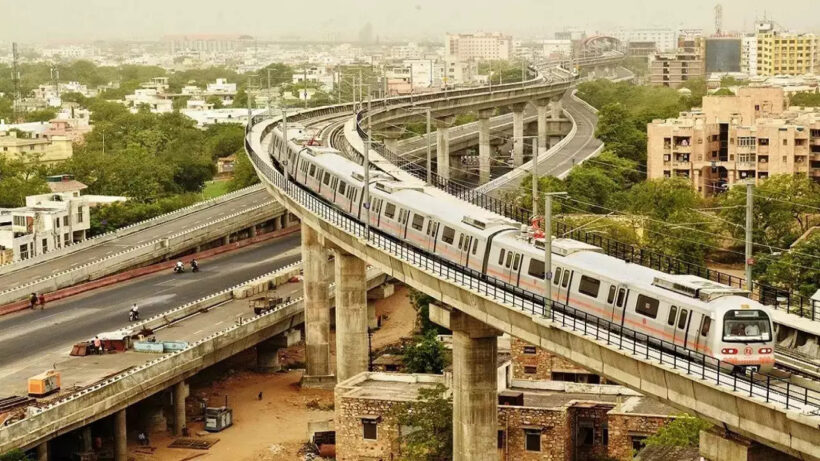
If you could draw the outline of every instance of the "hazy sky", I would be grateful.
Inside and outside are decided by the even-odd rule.
[[[167,34],[198,33],[250,34],[261,39],[278,38],[287,35],[321,39],[353,39],[364,23],[371,22],[375,34],[384,39],[432,38],[439,40],[444,32],[502,31],[521,37],[547,34],[567,28],[582,28],[591,31],[657,26],[674,27],[679,26],[700,27],[712,33],[715,0],[473,0],[84,0],[0,0],[0,41],[42,42],[100,39],[155,39]],[[723,0],[724,30],[750,29],[754,20],[765,12],[783,26],[796,31],[820,31],[820,0]]]

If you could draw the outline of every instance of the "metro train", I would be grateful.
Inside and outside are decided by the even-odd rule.
[[[735,372],[768,371],[774,366],[774,333],[771,321],[764,305],[748,298],[748,292],[691,275],[671,275],[605,255],[601,248],[571,239],[554,238],[552,242],[552,296],[554,300],[611,322],[615,328],[619,326],[642,332],[674,352],[694,350],[722,361]],[[364,222],[369,217],[371,226],[423,250],[526,290],[542,294],[545,290],[544,238],[537,238],[519,223],[461,200],[419,181],[401,180],[383,171],[370,169],[370,211],[363,206],[364,168],[331,148],[306,146],[297,151],[284,149],[282,138],[276,136],[271,158],[280,169],[286,164],[291,178],[350,216]],[[287,160],[281,157],[284,151],[290,152]]]

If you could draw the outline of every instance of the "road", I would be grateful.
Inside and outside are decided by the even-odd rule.
[[[0,317],[0,357],[4,358],[0,370],[0,396],[8,395],[7,386],[11,383],[19,383],[67,357],[73,343],[93,337],[97,333],[119,329],[127,322],[128,308],[135,302],[139,303],[141,316],[146,318],[274,270],[301,259],[299,233],[265,242],[203,261],[199,273],[174,274],[169,272],[162,272],[48,304],[45,310],[29,311]]]
[[[568,92],[562,99],[564,109],[571,114],[575,121],[577,128],[575,135],[566,145],[553,155],[538,164],[538,174],[562,177],[567,174],[575,164],[583,161],[602,145],[602,142],[595,137],[595,132],[597,124],[597,114],[575,98]]]
[[[27,282],[35,280],[99,259],[127,248],[131,247],[202,224],[211,220],[220,218],[244,209],[252,207],[272,200],[263,188],[237,198],[186,214],[175,219],[121,237],[115,240],[105,242],[33,265],[0,275],[0,289],[15,287]]]

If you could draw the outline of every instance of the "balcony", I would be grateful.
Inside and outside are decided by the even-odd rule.
[[[676,153],[683,153],[688,154],[692,152],[692,148],[691,145],[687,145],[680,144],[676,145],[675,144],[674,151]]]
[[[687,161],[672,161],[671,164],[672,169],[677,170],[690,170],[691,168],[691,162]]]

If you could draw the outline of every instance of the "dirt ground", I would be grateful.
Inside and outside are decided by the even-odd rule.
[[[188,422],[191,437],[220,440],[207,450],[167,448],[175,438],[166,434],[151,434],[150,441],[152,450],[143,450],[135,444],[129,445],[129,459],[136,461],[238,460],[245,461],[272,461],[302,459],[300,452],[308,438],[307,429],[308,422],[330,420],[333,416],[333,390],[303,389],[298,385],[303,371],[296,370],[273,374],[260,374],[251,370],[252,363],[246,363],[245,367],[205,387],[191,388],[188,409],[195,397],[204,397],[213,402],[223,400],[225,395],[229,395],[229,405],[233,410],[234,426],[216,434],[203,433],[203,422]],[[407,288],[398,288],[392,297],[375,302],[377,315],[382,315],[382,327],[373,333],[372,348],[376,349],[399,342],[401,338],[412,335],[416,313],[409,302]],[[299,366],[304,360],[304,345],[301,343],[281,352],[280,359],[283,365]],[[262,400],[257,399],[261,390]],[[331,353],[335,350],[331,342]]]

